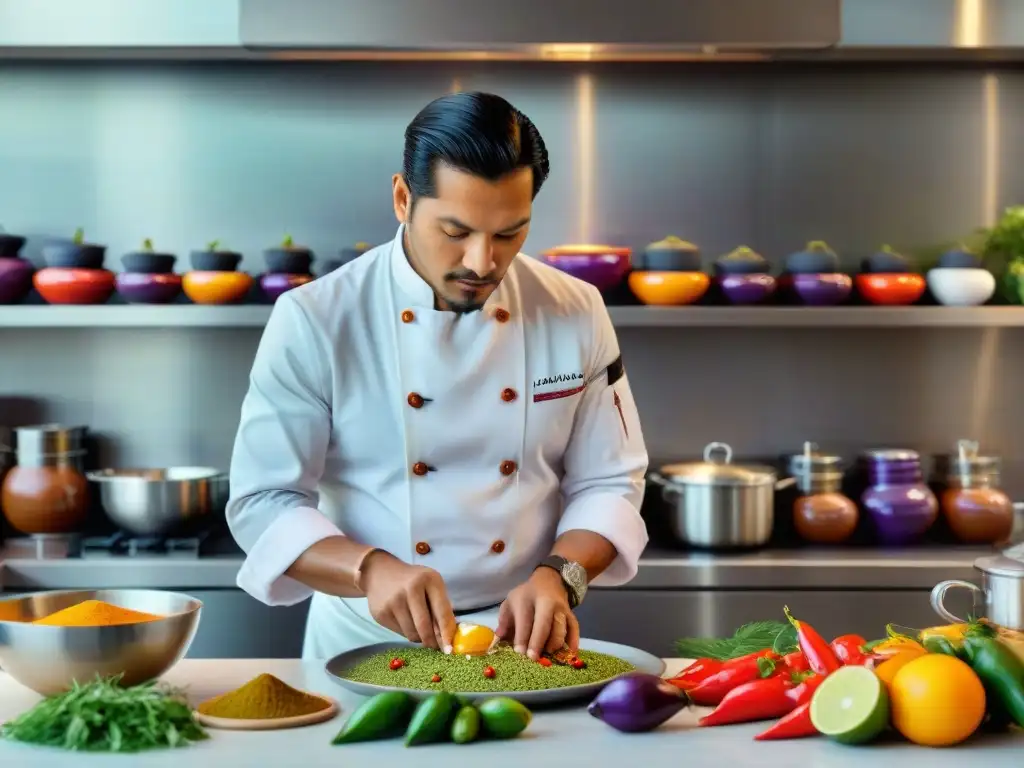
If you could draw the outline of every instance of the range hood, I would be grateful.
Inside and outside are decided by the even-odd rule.
[[[515,0],[309,0],[240,0],[240,34],[242,45],[255,50],[361,52],[380,55],[403,52],[448,53],[470,52],[530,58],[652,56],[690,55],[715,52],[756,54],[777,49],[799,50],[828,48],[840,41],[841,0]]]
[[[1024,60],[1024,0],[515,0],[164,0],[0,0],[0,59],[288,59],[333,60],[353,59],[588,60],[837,60],[841,61],[923,59],[956,61],[961,59]]]

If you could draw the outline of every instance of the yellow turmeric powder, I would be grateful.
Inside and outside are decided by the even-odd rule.
[[[327,708],[331,704],[319,697],[305,693],[292,687],[270,674],[261,674],[238,689],[207,700],[197,707],[198,712],[206,716],[230,719],[275,719],[301,716],[315,713]]]
[[[166,617],[124,608],[98,600],[87,600],[36,620],[34,624],[69,627],[74,626],[110,626],[142,623],[158,620]]]

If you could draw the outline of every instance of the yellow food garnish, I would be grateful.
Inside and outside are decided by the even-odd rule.
[[[479,625],[459,623],[455,634],[453,644],[453,654],[472,656],[484,655],[490,651],[495,640],[495,633],[488,627]]]

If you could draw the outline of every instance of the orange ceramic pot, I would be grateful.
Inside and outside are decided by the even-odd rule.
[[[694,303],[704,296],[710,286],[710,277],[702,272],[681,272],[635,271],[628,276],[629,286],[635,296],[646,305],[685,305]]]
[[[39,270],[33,275],[33,285],[45,301],[50,304],[61,304],[92,305],[105,303],[115,291],[115,274],[103,269],[49,267]]]
[[[182,288],[186,296],[196,304],[216,305],[234,303],[243,299],[253,285],[253,277],[247,273],[230,271],[191,271],[183,275]]]
[[[856,276],[855,281],[858,293],[869,303],[879,305],[908,305],[916,303],[922,296],[926,288],[926,280],[923,275],[912,273],[893,274],[883,273],[861,274]]]

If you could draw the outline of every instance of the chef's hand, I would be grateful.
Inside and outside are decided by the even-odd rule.
[[[362,586],[367,596],[371,615],[379,624],[406,637],[409,641],[450,653],[456,628],[456,622],[443,579],[438,572],[430,568],[405,563],[385,552],[379,551],[371,554],[363,566]]]
[[[544,651],[552,653],[567,645],[574,652],[578,650],[579,636],[579,624],[569,605],[568,593],[560,575],[552,568],[542,567],[535,570],[529,580],[512,590],[500,608],[496,633],[498,637],[506,640],[512,635],[514,649],[536,660]]]

